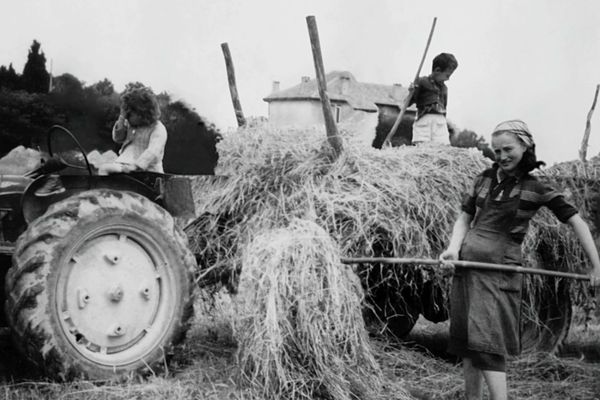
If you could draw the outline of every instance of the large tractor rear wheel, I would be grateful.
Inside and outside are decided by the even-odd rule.
[[[52,205],[45,214],[32,223],[18,240],[6,284],[7,296],[6,310],[15,341],[20,350],[49,376],[60,379],[79,377],[90,379],[114,379],[161,369],[174,346],[184,338],[193,314],[193,273],[196,263],[187,245],[187,237],[175,226],[172,216],[148,199],[135,193],[106,190],[94,190],[81,193]]]

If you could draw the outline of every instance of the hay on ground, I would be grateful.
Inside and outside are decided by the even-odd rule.
[[[273,229],[255,237],[244,250],[238,295],[235,300],[234,334],[238,342],[238,360],[245,379],[260,390],[266,398],[307,399],[317,398],[338,399],[373,398],[381,387],[380,370],[371,352],[361,312],[362,290],[356,274],[339,262],[339,250],[326,231],[313,222],[294,218],[288,228]]]

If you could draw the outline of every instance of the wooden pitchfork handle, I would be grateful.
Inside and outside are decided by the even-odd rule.
[[[557,271],[523,267],[515,265],[509,265],[459,260],[453,260],[445,262],[440,260],[430,259],[405,258],[370,257],[359,257],[355,258],[341,258],[341,262],[345,264],[359,264],[370,263],[393,264],[409,264],[432,265],[450,264],[458,267],[487,270],[512,272],[532,274],[552,276],[579,280],[588,281],[593,284],[596,283],[593,275],[588,275]]]
[[[391,139],[395,133],[408,106],[409,105],[415,90],[411,87],[407,96],[405,99],[397,117],[393,125],[385,139],[382,146],[391,145]],[[419,77],[425,59],[431,42],[437,19],[437,17],[434,17],[425,49],[413,82],[416,82]]]

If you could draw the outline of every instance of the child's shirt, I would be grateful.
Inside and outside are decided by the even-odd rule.
[[[444,82],[436,82],[429,76],[427,76],[418,78],[415,87],[411,101],[409,105],[416,103],[418,111],[417,114],[417,120],[426,114],[437,114],[446,115],[446,111],[448,95],[448,90]]]
[[[156,123],[149,126],[133,128],[121,126],[117,123],[113,128],[113,140],[118,143],[123,143],[116,162],[135,164],[141,170],[163,173],[163,167],[162,163],[167,137],[167,131],[163,124],[158,120]]]

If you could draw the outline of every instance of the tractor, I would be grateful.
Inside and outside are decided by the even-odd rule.
[[[54,125],[47,134],[48,160],[25,176],[0,176],[0,278],[6,290],[0,295],[5,306],[0,322],[8,326],[15,345],[22,354],[50,378],[65,380],[77,377],[105,380],[147,373],[161,368],[188,331],[193,313],[196,261],[188,247],[187,238],[175,218],[189,216],[193,206],[189,181],[183,176],[145,172],[99,176],[94,170],[77,138],[65,128]],[[58,174],[66,190],[62,193],[44,197],[37,196],[36,192],[52,174]],[[60,138],[75,145],[79,163],[67,159],[66,154],[54,151],[57,133]]]

